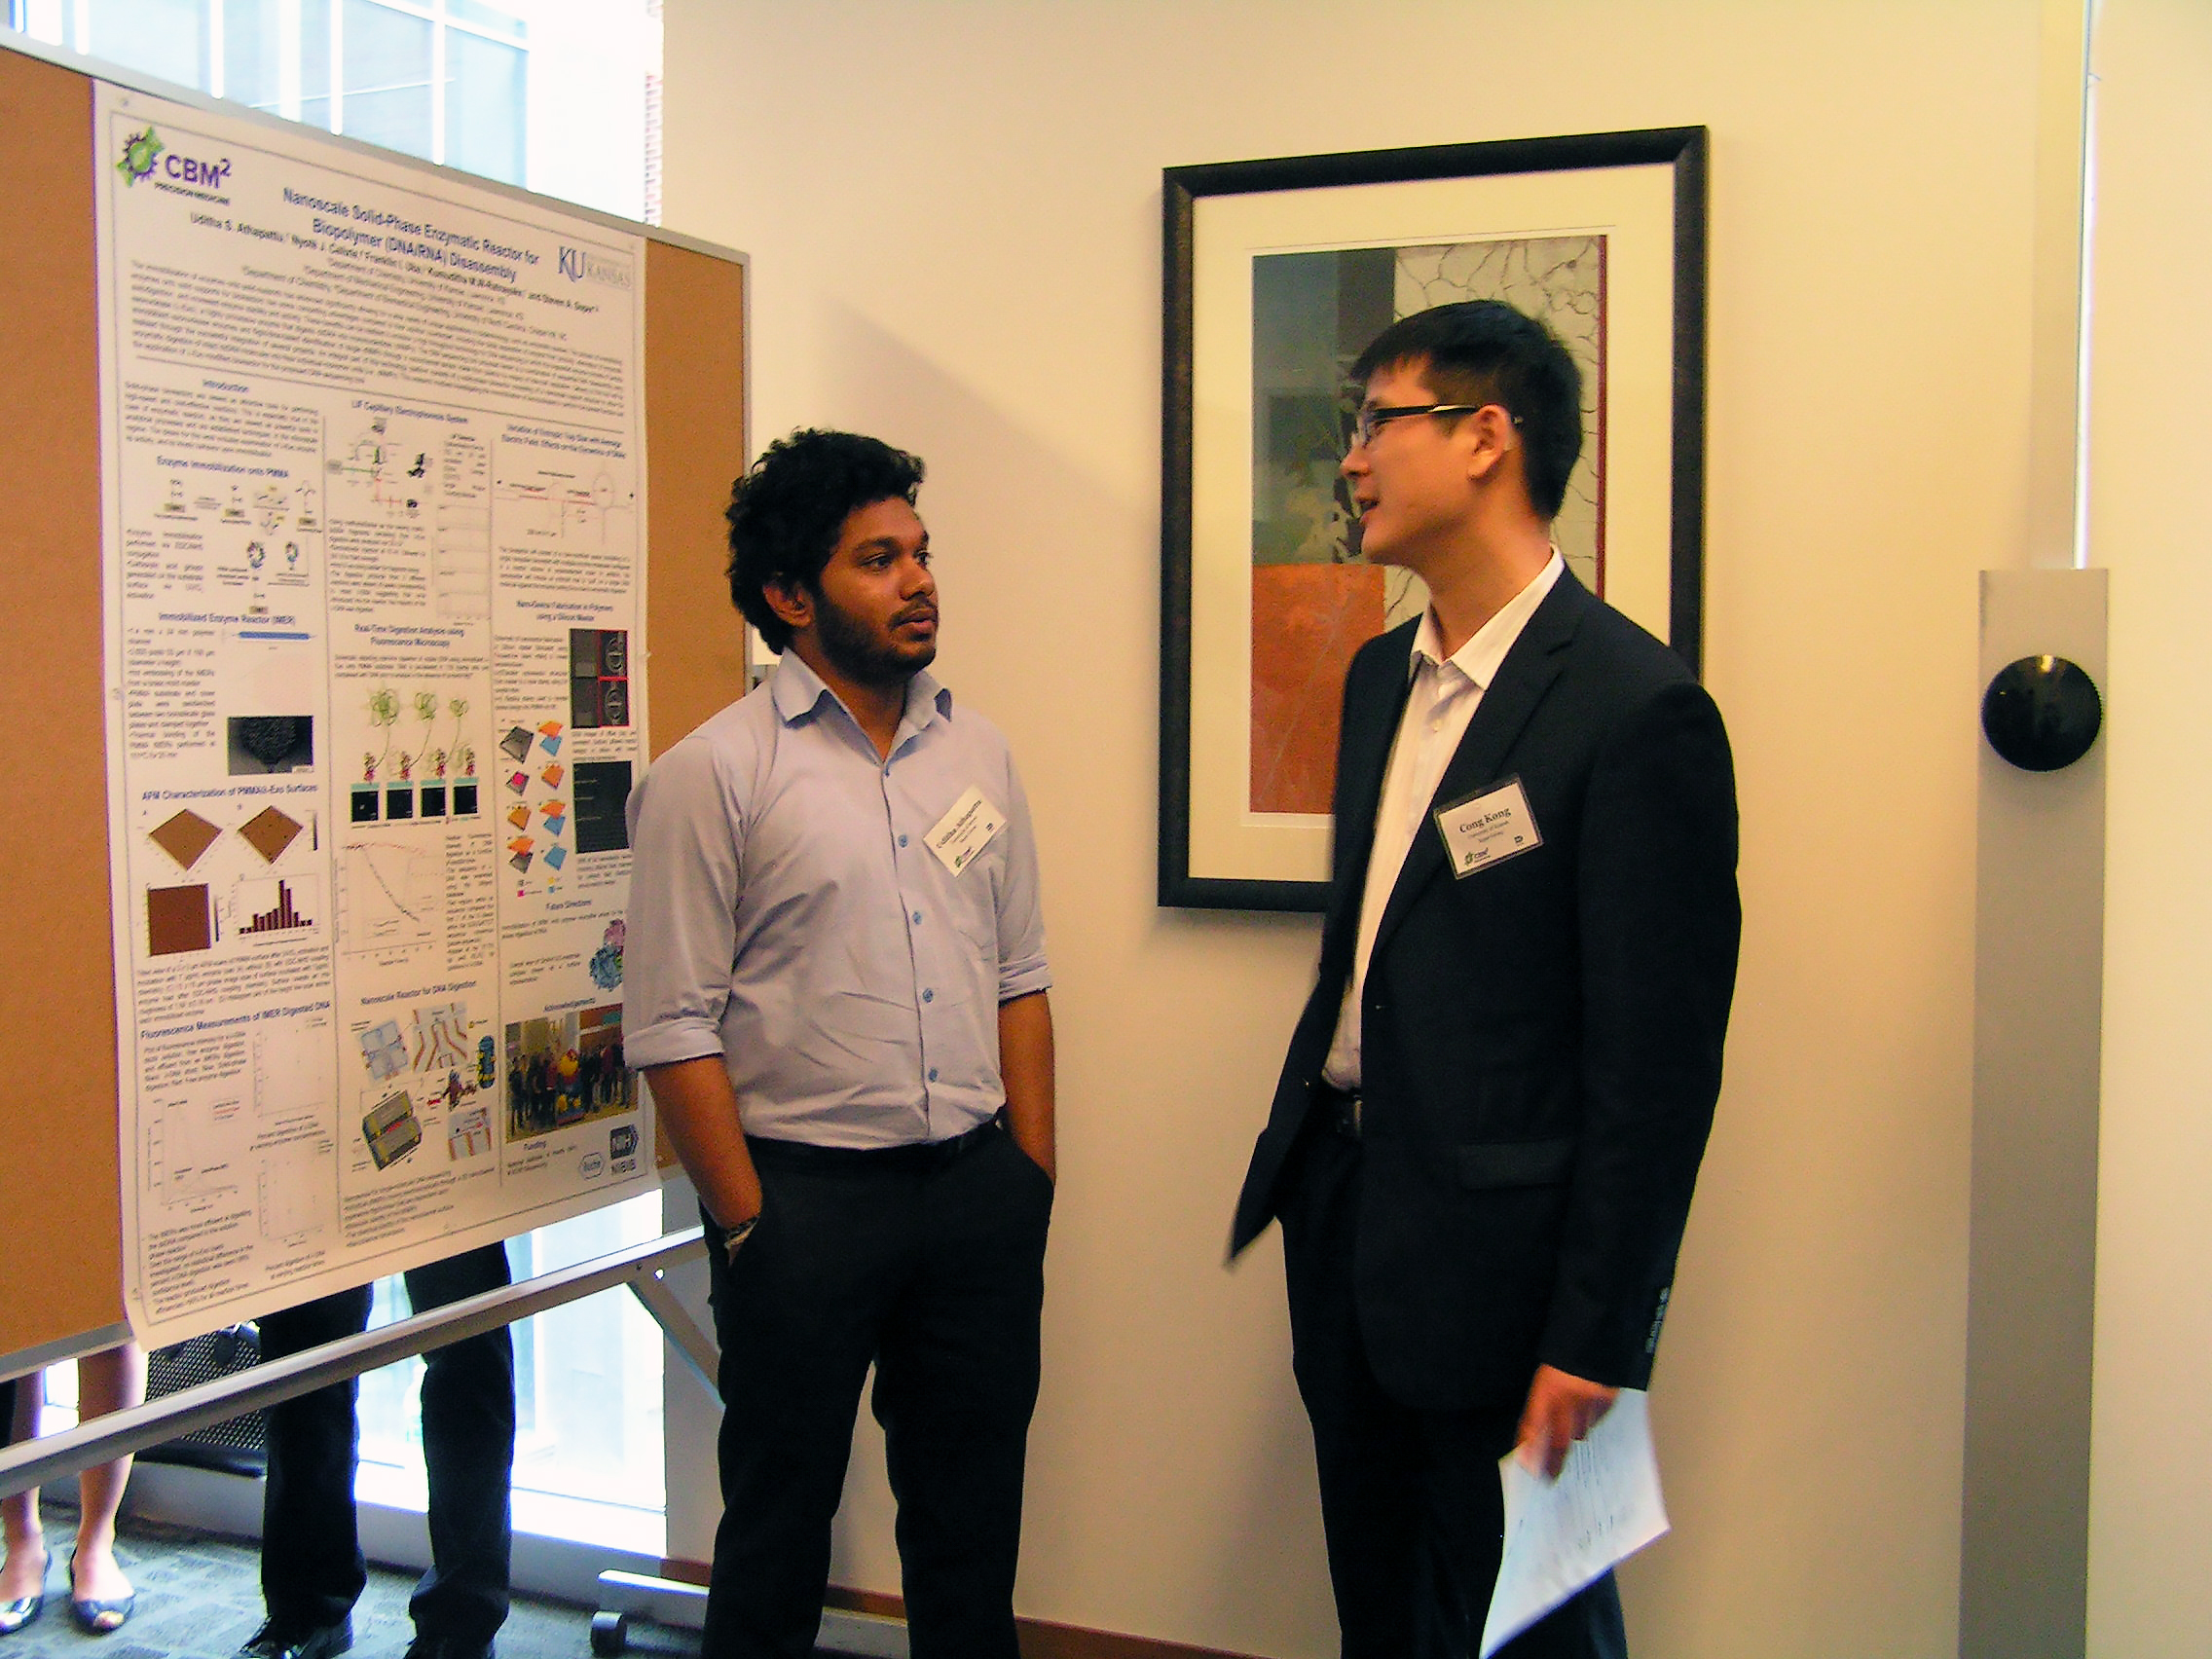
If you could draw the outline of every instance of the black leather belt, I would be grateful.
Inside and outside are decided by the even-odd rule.
[[[1356,1142],[1363,1138],[1364,1099],[1357,1091],[1348,1092],[1324,1083],[1316,1086],[1314,1105],[1323,1115],[1323,1121],[1340,1137]]]
[[[1004,1108],[993,1118],[961,1134],[946,1139],[870,1148],[831,1147],[766,1137],[747,1137],[748,1149],[756,1162],[787,1168],[858,1173],[862,1171],[905,1170],[932,1172],[947,1166],[983,1145],[989,1137],[1006,1131]]]

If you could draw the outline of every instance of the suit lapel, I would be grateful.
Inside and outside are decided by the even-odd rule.
[[[1375,653],[1374,672],[1352,687],[1345,709],[1345,728],[1340,736],[1335,826],[1337,843],[1328,922],[1332,938],[1356,927],[1367,866],[1372,851],[1376,819],[1393,740],[1409,691],[1408,662],[1418,620],[1385,635],[1386,648]]]
[[[1429,820],[1442,803],[1456,801],[1497,779],[1505,760],[1531,715],[1566,665],[1566,652],[1592,599],[1569,571],[1564,571],[1502,660],[1423,813]],[[1378,956],[1422,888],[1445,868],[1444,845],[1430,821],[1416,833],[1377,932],[1374,951]]]

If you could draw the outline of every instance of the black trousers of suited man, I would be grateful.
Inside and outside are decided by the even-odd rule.
[[[1309,1116],[1283,1177],[1281,1208],[1296,1380],[1312,1424],[1326,1541],[1346,1659],[1472,1659],[1478,1648],[1502,1548],[1504,1505],[1497,1462],[1516,1444],[1520,1403],[1463,1412],[1417,1411],[1394,1400],[1376,1379],[1366,1357],[1351,1282],[1360,1146],[1338,1135],[1318,1112]],[[1609,1573],[1497,1650],[1499,1659],[1627,1659],[1623,1614],[1614,1577]]]

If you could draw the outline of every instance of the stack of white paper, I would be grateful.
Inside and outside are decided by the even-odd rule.
[[[1501,1564],[1479,1648],[1483,1659],[1633,1553],[1668,1531],[1650,1432],[1646,1393],[1624,1389],[1607,1415],[1571,1451],[1556,1483],[1529,1470],[1510,1453],[1500,1463],[1505,1508],[1505,1534]]]

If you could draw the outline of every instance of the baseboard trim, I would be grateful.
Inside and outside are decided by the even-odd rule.
[[[1023,1659],[1259,1659],[1255,1656],[1017,1616],[1016,1622]],[[824,1598],[829,1608],[901,1620],[904,1617],[903,1598],[897,1594],[830,1586]],[[662,1576],[696,1584],[707,1583],[710,1571],[706,1563],[671,1558],[662,1563]]]
[[[1016,1622],[1023,1659],[1257,1659],[1249,1655],[1018,1617]]]

